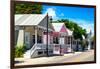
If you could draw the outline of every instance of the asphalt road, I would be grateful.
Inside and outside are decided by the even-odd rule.
[[[88,51],[79,53],[79,52],[75,54],[68,56],[60,57],[54,60],[47,62],[48,63],[63,63],[76,62],[80,62],[89,61],[93,61],[94,59],[94,51],[92,50],[90,51]],[[59,58],[60,58],[60,59],[59,60]]]

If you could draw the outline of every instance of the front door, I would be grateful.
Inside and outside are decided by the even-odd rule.
[[[31,48],[30,47],[30,33],[29,32],[25,32],[25,44],[27,49]]]

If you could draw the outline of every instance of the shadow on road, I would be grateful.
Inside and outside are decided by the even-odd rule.
[[[23,63],[25,61],[15,61],[15,64],[19,63]]]

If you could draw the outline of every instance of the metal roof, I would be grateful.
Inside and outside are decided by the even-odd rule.
[[[52,23],[53,27],[54,28],[55,32],[60,32],[60,31],[63,25],[66,25],[64,23]],[[68,35],[72,35],[73,31],[70,30],[68,28],[66,28],[67,31],[66,33],[68,33]],[[65,26],[66,27],[66,26]]]
[[[45,18],[46,14],[15,14],[15,25],[22,26],[28,26],[37,25]]]
[[[61,29],[64,24],[65,23],[52,23],[53,27],[56,32],[60,32]]]

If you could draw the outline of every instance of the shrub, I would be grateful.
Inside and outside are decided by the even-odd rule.
[[[16,46],[15,49],[15,57],[23,57],[24,53],[25,53],[26,47],[25,45],[21,46]]]

